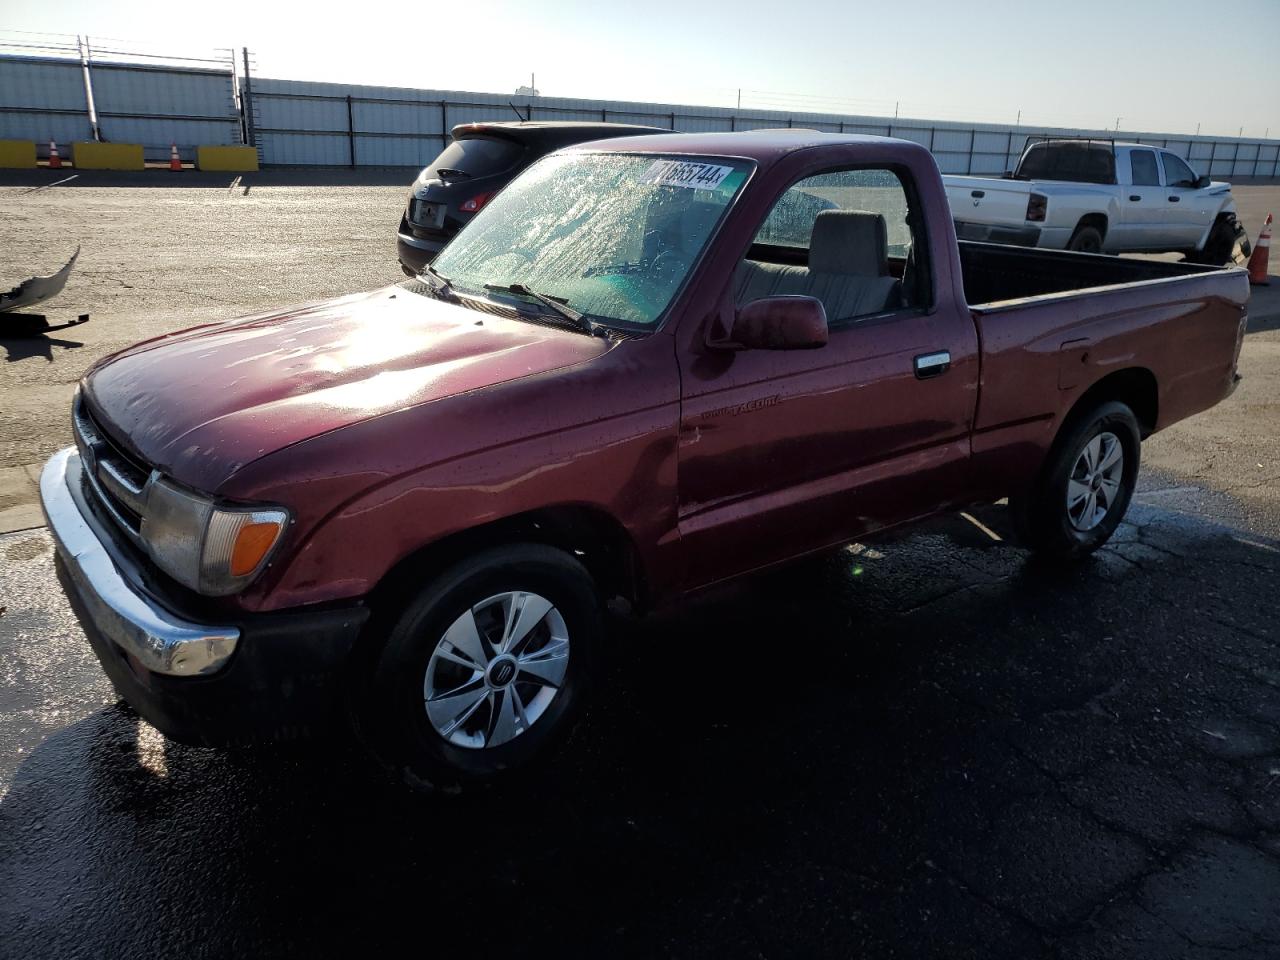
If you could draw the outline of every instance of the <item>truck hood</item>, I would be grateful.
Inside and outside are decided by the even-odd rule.
[[[94,417],[120,444],[171,477],[200,489],[212,490],[245,464],[298,442],[379,415],[590,360],[610,349],[608,340],[482,313],[394,287],[271,314],[191,329],[137,345],[108,358],[88,374],[82,386]]]

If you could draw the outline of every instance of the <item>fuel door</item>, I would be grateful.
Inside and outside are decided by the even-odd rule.
[[[1077,388],[1084,381],[1090,358],[1091,339],[1081,338],[1067,341],[1061,344],[1059,352],[1058,375],[1059,389],[1064,391]]]

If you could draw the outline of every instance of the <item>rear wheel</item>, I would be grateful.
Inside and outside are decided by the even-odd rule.
[[[1086,225],[1081,225],[1075,231],[1068,244],[1068,249],[1072,251],[1090,253],[1101,253],[1103,244],[1103,234],[1096,226]]]
[[[1092,552],[1109,540],[1125,514],[1136,485],[1140,456],[1140,427],[1131,409],[1122,403],[1108,402],[1073,420],[1062,433],[1033,488],[1009,501],[1022,542],[1036,551],[1060,559],[1077,559]]]
[[[582,565],[564,552],[538,544],[520,544],[483,551],[438,575],[410,600],[389,634],[376,668],[360,722],[371,750],[414,788],[451,790],[494,779],[529,765],[568,733],[586,693],[593,650],[602,631],[601,609],[594,583]]]

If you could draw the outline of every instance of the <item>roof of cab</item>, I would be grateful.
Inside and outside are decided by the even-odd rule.
[[[577,149],[588,151],[666,153],[745,158],[769,164],[784,155],[801,149],[842,144],[883,146],[894,145],[923,150],[922,146],[912,141],[894,138],[854,134],[830,133],[801,128],[770,128],[738,132],[704,133],[672,133],[642,137],[622,137],[603,143],[585,144]]]

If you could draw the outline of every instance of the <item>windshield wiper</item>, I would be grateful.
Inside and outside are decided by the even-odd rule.
[[[442,178],[451,179],[470,179],[473,175],[466,171],[455,168],[437,168],[435,173]]]
[[[439,273],[432,264],[426,263],[421,270],[419,276],[427,281],[432,288],[433,292],[450,298],[457,299],[457,294],[452,288],[450,279]]]
[[[561,299],[542,294],[519,282],[508,284],[485,284],[484,289],[492,291],[512,294],[532,298],[572,323],[578,328],[594,336],[608,336],[610,328],[593,320],[571,307]]]

